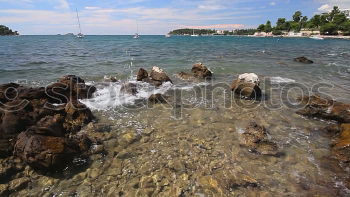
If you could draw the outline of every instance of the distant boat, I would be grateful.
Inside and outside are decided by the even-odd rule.
[[[137,23],[137,33],[134,33],[136,34],[132,37],[135,39],[137,39],[141,36],[139,34],[138,21]]]
[[[325,39],[319,36],[312,36],[309,38],[317,40],[323,40]]]
[[[171,34],[166,34],[165,36],[166,38],[170,38],[171,36]]]
[[[200,35],[195,34],[194,28],[193,30],[193,35],[192,33],[191,37],[198,37]]]
[[[79,28],[79,32],[76,37],[79,38],[84,38],[84,34],[82,34],[81,26],[79,16],[77,8],[76,10],[77,17]]]

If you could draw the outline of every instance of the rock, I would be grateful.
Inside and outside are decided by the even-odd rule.
[[[93,86],[86,85],[84,81],[81,78],[74,75],[67,75],[58,80],[59,81],[46,87],[46,91],[49,96],[50,100],[51,101],[57,103],[66,103],[72,100],[72,101],[76,101],[79,99],[84,99],[91,98],[93,93],[96,91],[96,88]]]
[[[38,121],[36,125],[31,127],[29,130],[30,130],[37,134],[52,136],[58,137],[62,137],[65,135],[65,131],[63,127],[63,123],[65,119],[65,117],[64,116],[60,114],[57,114],[53,116],[47,116]]]
[[[122,93],[124,93],[132,95],[136,95],[138,93],[136,84],[132,83],[124,83],[121,88],[120,91]]]
[[[137,81],[143,81],[143,80],[148,78],[148,73],[145,69],[141,68],[140,68],[137,75]]]
[[[75,103],[70,102],[66,105],[65,109],[66,115],[65,120],[63,124],[64,129],[68,131],[69,132],[78,132],[81,128],[82,126],[91,122],[94,118],[94,117],[91,111],[83,104],[79,102]]]
[[[185,72],[181,72],[177,74],[178,77],[183,80],[194,80],[195,78],[196,77],[192,74],[190,74]]]
[[[303,56],[301,57],[294,58],[294,61],[297,62],[308,64],[310,64],[315,63],[311,60],[310,60],[307,58]]]
[[[261,84],[260,83],[258,76],[254,73],[246,73],[239,75],[238,79],[241,81],[244,81],[249,83],[253,83],[257,85]]]
[[[240,145],[248,148],[253,152],[263,155],[268,155],[275,156],[279,155],[277,143],[267,140],[267,133],[265,128],[261,126],[260,126],[254,122],[252,122],[246,127],[245,132],[241,135],[240,140]]]
[[[198,182],[199,184],[203,189],[211,191],[210,193],[213,192],[217,193],[222,194],[222,189],[221,189],[219,184],[217,180],[211,176],[203,176],[199,178]]]
[[[148,101],[151,103],[155,103],[153,104],[160,103],[167,103],[167,101],[164,97],[164,95],[160,94],[153,94],[149,97]]]
[[[11,192],[16,192],[21,190],[27,187],[27,186],[30,181],[30,179],[26,177],[21,177],[23,178],[19,178],[11,181],[9,184],[8,190]]]
[[[104,133],[105,132],[110,132],[112,128],[111,129],[111,125],[103,123],[91,123],[93,122],[89,123],[87,127],[88,127],[88,129],[94,132]]]
[[[16,98],[18,95],[18,90],[17,90],[20,86],[19,84],[13,83],[10,83],[6,84],[0,85],[0,103],[4,104],[5,103]]]
[[[197,63],[193,65],[192,70],[191,70],[194,76],[198,78],[204,79],[207,78],[211,78],[212,76],[212,72],[205,66],[201,63]]]
[[[238,79],[233,81],[233,82],[231,86],[231,90],[234,91],[235,94],[241,97],[248,99],[257,99],[261,98],[262,94],[262,92],[259,86],[259,80],[255,74],[242,74],[244,75],[240,75]]]
[[[8,184],[0,184],[0,196],[8,196],[9,195]]]
[[[117,77],[111,76],[104,76],[104,82],[109,82],[113,83],[118,82],[118,81]]]
[[[349,162],[350,160],[350,124],[342,124],[340,127],[340,132],[339,136],[335,141],[332,147],[332,152],[335,157],[339,160],[345,162]]]
[[[36,169],[43,170],[49,170],[53,171],[63,169],[73,158],[75,156],[82,153],[80,144],[83,143],[75,140],[61,137],[56,137],[39,135],[26,131],[19,134],[18,139],[15,145],[15,155],[23,159],[26,163],[30,165]]]
[[[122,135],[120,139],[119,138],[119,142],[122,146],[126,146],[131,144],[141,139],[141,136],[137,134],[133,131],[130,131]]]
[[[167,82],[172,82],[165,72],[161,69],[158,67],[154,66],[152,69],[151,74],[150,72],[150,77],[152,80],[162,82],[162,83]]]
[[[320,118],[322,119],[339,121],[337,122],[342,123],[350,123],[350,105],[320,97],[320,96],[315,95],[313,96],[307,96],[299,98],[298,99],[301,103],[305,105],[305,107],[297,112],[298,114],[310,117]]]

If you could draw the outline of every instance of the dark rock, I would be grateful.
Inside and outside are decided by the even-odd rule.
[[[136,95],[138,93],[136,84],[132,83],[124,83],[121,88],[120,92],[129,94],[134,95]]]
[[[0,102],[3,104],[11,100],[15,99],[18,95],[18,90],[17,90],[20,86],[19,84],[13,83],[10,83],[6,84],[0,85]]]
[[[65,131],[63,127],[63,124],[65,120],[65,118],[64,116],[60,114],[57,114],[53,116],[47,116],[38,121],[36,125],[30,128],[30,130],[34,132],[36,134],[45,135],[49,136],[62,137],[65,135]]]
[[[148,101],[151,103],[155,103],[153,104],[160,103],[167,103],[167,101],[164,97],[164,95],[160,94],[153,94],[149,97]]]
[[[307,58],[303,56],[301,57],[294,58],[294,61],[307,64],[310,64],[315,63],[311,60],[310,60]]]
[[[96,89],[94,86],[90,86],[85,84],[84,80],[74,75],[67,75],[58,80],[59,81],[46,87],[46,91],[50,99],[50,101],[57,103],[66,103],[72,100],[76,101],[79,99],[84,99],[91,98]]]
[[[212,72],[205,66],[201,63],[197,63],[195,64],[194,64],[192,68],[192,72],[194,76],[195,77],[203,79],[207,78],[211,78],[212,76]]]
[[[301,103],[305,105],[304,109],[297,111],[298,114],[310,117],[314,117],[323,119],[339,121],[337,122],[342,123],[350,123],[350,105],[320,97],[320,96],[307,96],[299,98],[298,99]]]
[[[240,79],[233,81],[232,85],[231,86],[231,90],[234,91],[235,94],[241,97],[249,99],[260,99],[262,95],[262,92],[260,88],[257,84],[249,82],[245,82],[244,80],[238,80]]]
[[[14,151],[16,155],[24,160],[28,164],[37,169],[42,170],[47,170],[54,171],[59,170],[65,167],[73,158],[75,156],[82,153],[80,143],[84,143],[82,142],[71,139],[61,137],[57,137],[38,135],[28,131],[20,133],[18,136]]]
[[[83,126],[86,124],[90,123],[94,118],[94,117],[91,111],[83,104],[79,102],[75,103],[71,102],[66,105],[65,109],[66,115],[65,120],[63,124],[63,128],[68,132],[78,132],[81,128]]]
[[[148,78],[148,73],[145,69],[141,68],[140,68],[137,75],[137,81],[143,81],[143,80]]]

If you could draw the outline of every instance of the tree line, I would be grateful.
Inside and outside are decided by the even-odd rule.
[[[291,31],[295,32],[299,32],[303,29],[307,29],[317,31],[315,30],[319,30],[322,35],[338,35],[338,31],[342,31],[343,35],[350,35],[350,21],[344,13],[340,11],[339,7],[334,6],[333,10],[329,13],[317,14],[315,15],[309,20],[307,16],[303,16],[301,11],[296,11],[292,17],[292,20],[288,21],[284,18],[278,18],[277,23],[276,21],[276,26],[272,27],[271,22],[267,20],[266,24],[262,24],[258,26],[257,31],[260,32],[264,32],[268,33],[272,32],[272,34],[277,35],[281,35],[283,31],[291,32]]]
[[[3,25],[0,25],[0,36],[13,35],[18,35],[20,34],[16,31],[13,31],[9,28]]]

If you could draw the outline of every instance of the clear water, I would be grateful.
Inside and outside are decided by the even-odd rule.
[[[262,80],[263,90],[268,101],[279,103],[286,102],[286,98],[280,98],[281,88],[286,85],[297,83],[309,88],[316,84],[323,83],[331,85],[321,90],[335,99],[350,103],[350,40],[322,40],[283,38],[213,37],[186,37],[142,36],[136,40],[129,36],[87,36],[83,39],[66,36],[21,36],[19,37],[0,37],[0,83],[28,80],[30,85],[45,85],[66,74],[77,74],[99,88],[94,99],[81,101],[90,107],[101,123],[111,125],[112,131],[105,133],[93,134],[103,141],[107,154],[92,156],[92,161],[87,169],[67,179],[53,178],[35,174],[31,176],[31,188],[19,191],[13,195],[28,195],[97,196],[104,195],[117,196],[122,193],[127,196],[144,196],[150,189],[155,196],[167,196],[178,193],[188,196],[310,196],[318,195],[331,196],[345,196],[350,195],[346,185],[348,171],[335,164],[329,157],[331,139],[321,130],[331,122],[307,119],[294,113],[296,109],[285,106],[273,109],[263,102],[252,107],[232,105],[232,99],[218,88],[210,98],[203,89],[213,90],[212,85],[223,83],[230,84],[240,73],[251,72],[257,73]],[[142,67],[148,69],[155,65],[163,68],[174,81],[174,85],[166,84],[159,89],[154,89],[146,84],[139,83],[139,93],[135,96],[124,96],[118,94],[122,83],[102,84],[104,76],[114,76],[123,81],[134,81],[137,70]],[[240,134],[248,123],[253,120],[266,127],[270,138],[277,143],[284,156],[274,157],[255,155],[239,145]],[[136,108],[137,103],[144,101],[153,92],[170,93],[176,90],[181,90],[183,94],[182,103],[188,105],[180,111],[164,106]],[[192,63],[202,62],[213,71],[215,77],[212,83],[183,82],[174,76],[177,72],[190,70]],[[131,133],[141,136],[135,142],[126,146],[120,141],[125,133]],[[293,62],[293,57],[305,56],[316,62],[310,65]],[[233,177],[238,186],[228,189],[222,185],[229,177]],[[270,92],[270,88],[265,79],[281,87]],[[247,179],[258,183],[258,187],[252,187],[244,184]],[[291,90],[290,99],[295,99],[301,92]],[[118,156],[130,152],[132,156],[124,157]],[[154,185],[146,181],[150,179],[154,180]],[[242,101],[244,105],[250,102]],[[116,93],[111,96],[111,91]]]

